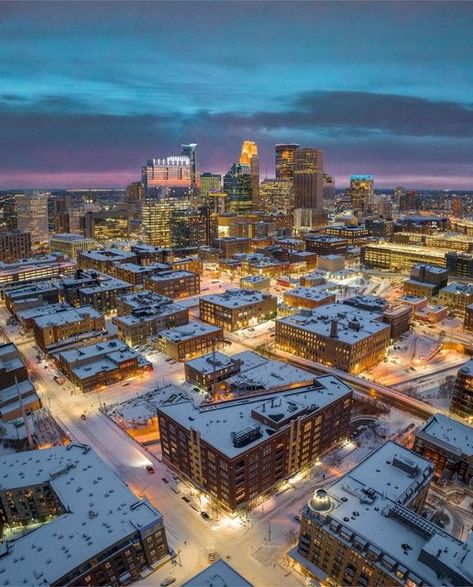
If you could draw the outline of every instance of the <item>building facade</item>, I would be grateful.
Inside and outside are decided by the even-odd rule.
[[[223,509],[233,511],[252,507],[260,496],[270,491],[288,478],[309,467],[325,452],[347,437],[352,401],[352,390],[333,376],[316,378],[312,386],[286,392],[273,393],[240,401],[236,400],[221,403],[205,408],[197,408],[190,402],[158,407],[158,418],[164,462],[214,500]]]

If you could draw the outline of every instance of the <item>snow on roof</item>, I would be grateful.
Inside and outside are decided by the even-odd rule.
[[[64,361],[70,364],[74,364],[78,362],[83,363],[89,360],[109,355],[114,352],[127,353],[131,356],[135,356],[139,354],[129,347],[126,343],[119,339],[112,339],[107,341],[96,343],[78,348],[69,349],[59,352],[58,355]]]
[[[250,304],[261,302],[268,295],[257,291],[244,289],[228,289],[225,293],[219,294],[213,294],[201,297],[201,300],[217,305],[228,308],[240,308]]]
[[[462,284],[453,282],[440,289],[440,293],[448,292],[449,293],[459,294],[461,293],[467,295],[473,295],[473,284],[468,283],[466,284]]]
[[[201,373],[205,374],[212,373],[216,370],[226,368],[236,363],[235,357],[228,356],[221,352],[217,351],[214,353],[210,353],[186,362],[186,365]]]
[[[316,287],[307,287],[302,286],[286,291],[285,294],[302,298],[306,299],[321,300],[329,298],[333,298],[333,294],[327,293],[327,291],[323,289]]]
[[[191,400],[167,406],[160,406],[158,410],[181,425],[185,429],[191,429],[198,430],[203,440],[231,459],[269,438],[281,424],[286,427],[285,421],[312,410],[320,410],[335,401],[351,393],[351,388],[334,376],[329,375],[316,378],[316,383],[298,390],[276,392],[263,396],[229,401],[206,407],[198,408]],[[262,428],[262,434],[243,446],[235,446],[231,433],[237,434],[249,428],[259,426]],[[268,424],[262,425],[260,420],[253,416],[259,413],[270,419],[274,414],[275,429],[270,429]]]
[[[424,266],[425,270],[431,273],[443,274],[449,271],[445,268],[442,268],[438,266],[429,264],[419,263],[415,265],[414,265],[412,269],[412,270],[416,269],[420,269]]]
[[[333,523],[342,525],[343,538],[353,541],[355,532],[357,541],[375,552],[377,548],[385,561],[391,560],[393,565],[398,561],[399,567],[411,572],[423,581],[429,585],[439,585],[439,578],[432,562],[424,560],[423,553],[435,552],[435,556],[445,562],[447,558],[452,567],[464,577],[468,577],[468,585],[473,581],[472,557],[467,561],[453,554],[465,550],[462,543],[423,518],[405,506],[429,483],[433,473],[433,463],[400,445],[388,441],[353,469],[328,488],[327,492],[333,506],[326,516],[327,530],[331,532]],[[442,573],[442,584],[451,585],[448,573]],[[312,516],[310,505],[304,508],[304,515]],[[450,550],[450,555],[443,557]]]
[[[146,500],[139,500],[88,446],[72,444],[67,447],[62,447],[11,454],[0,457],[0,490],[28,487],[38,484],[50,484],[67,512],[9,544],[9,553],[0,558],[0,585],[27,585],[52,584],[72,569],[84,563],[111,546],[150,524],[162,522],[161,514]]]
[[[46,304],[39,306],[34,307],[19,311],[16,313],[17,317],[20,321],[24,321],[42,316],[47,316],[47,315],[71,309],[71,306],[66,303],[62,302],[60,303]]]
[[[122,270],[128,271],[132,273],[151,273],[154,271],[165,270],[169,270],[169,265],[165,263],[156,263],[145,265],[139,265],[135,263],[123,263],[118,267]]]
[[[129,283],[119,279],[113,278],[109,278],[111,279],[106,279],[94,285],[89,285],[84,287],[80,287],[80,292],[87,294],[93,294],[101,291],[105,291],[132,287]]]
[[[174,280],[184,278],[194,277],[197,275],[196,273],[184,270],[177,270],[175,271],[172,270],[168,271],[162,271],[161,273],[153,275],[147,278],[150,280],[158,282],[163,281]]]
[[[171,304],[157,305],[153,307],[150,307],[132,311],[136,313],[134,313],[122,316],[117,316],[113,318],[114,322],[122,323],[128,325],[132,325],[147,321],[152,321],[158,318],[171,315],[186,309],[184,306],[177,304],[169,303]]]
[[[325,243],[343,243],[347,242],[341,237],[330,235],[308,234],[304,237],[306,241]]]
[[[40,328],[45,328],[53,326],[60,326],[80,322],[88,318],[100,318],[102,314],[90,306],[83,306],[81,307],[65,309],[34,318],[34,323]]]
[[[223,560],[221,558],[183,584],[182,587],[253,587],[252,585]]]
[[[285,362],[276,360],[266,360],[266,362],[248,368],[242,367],[239,373],[228,378],[227,383],[232,387],[243,389],[250,387],[259,387],[262,389],[269,389],[286,385],[291,385],[300,382],[310,383],[314,378],[314,375],[306,370],[293,366]]]
[[[266,364],[269,360],[254,351],[247,350],[233,355],[232,356],[233,359],[238,360],[242,362],[242,370],[250,369],[257,366]]]
[[[18,349],[13,343],[6,343],[0,345],[0,369],[7,371],[13,371],[18,369],[24,366],[25,364],[22,359]]]
[[[79,253],[81,257],[103,262],[104,261],[109,261],[111,262],[116,261],[136,258],[136,254],[130,251],[125,251],[121,249],[105,249],[103,250],[98,250],[82,251]]]
[[[164,338],[172,342],[178,343],[201,335],[218,332],[222,330],[221,327],[199,322],[191,322],[189,324],[173,328],[163,330],[159,332],[159,337]]]
[[[126,294],[119,297],[121,301],[129,306],[133,309],[154,308],[166,304],[172,303],[172,299],[164,295],[146,290],[144,290],[136,293]]]
[[[289,325],[310,332],[314,333],[321,337],[325,337],[329,338],[331,333],[332,321],[336,320],[338,324],[337,329],[337,339],[348,344],[354,344],[376,333],[384,331],[390,331],[390,326],[380,321],[383,317],[378,313],[357,308],[341,303],[332,303],[311,310],[307,310],[301,313],[277,319],[276,322]]]
[[[258,275],[250,275],[243,277],[242,277],[240,281],[242,281],[250,283],[256,283],[265,282],[271,279],[267,276],[263,275],[256,274]]]
[[[52,235],[51,240],[52,242],[56,241],[63,242],[83,242],[87,243],[88,242],[93,243],[94,239],[78,234],[68,233],[57,233]]]
[[[428,420],[417,434],[419,437],[424,438],[428,441],[436,443],[436,441],[448,446],[448,449],[459,457],[463,454],[469,457],[473,456],[473,428],[459,421],[439,413],[437,413]],[[461,369],[466,371],[473,376],[473,360],[469,360]]]

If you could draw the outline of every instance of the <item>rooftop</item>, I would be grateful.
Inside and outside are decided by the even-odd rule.
[[[181,326],[160,331],[159,333],[159,337],[164,338],[172,342],[178,343],[199,336],[206,334],[220,332],[221,328],[213,325],[200,322],[192,322],[188,324]]]
[[[256,303],[268,298],[268,295],[257,291],[244,289],[232,289],[220,294],[213,294],[201,297],[201,300],[217,305],[228,308],[240,308],[250,304]]]
[[[265,441],[290,420],[304,413],[320,410],[335,401],[351,393],[351,388],[332,375],[317,377],[316,383],[299,390],[275,392],[264,396],[228,401],[206,407],[197,407],[190,401],[159,407],[158,410],[178,423],[184,428],[197,430],[204,441],[228,457],[233,458]],[[265,418],[273,419],[274,427],[261,423],[261,417],[264,413]],[[242,443],[238,439],[246,435],[248,440]]]
[[[195,277],[197,274],[193,272],[182,270],[178,270],[174,271],[170,270],[168,271],[163,271],[157,274],[148,277],[148,279],[155,282],[173,280],[185,278]]]
[[[235,364],[238,361],[233,357],[226,355],[221,352],[217,351],[214,353],[209,353],[198,358],[196,358],[186,362],[186,365],[188,365],[197,371],[204,374],[210,374],[217,370],[226,368]]]
[[[337,321],[337,339],[348,344],[354,344],[376,333],[385,331],[387,334],[390,330],[390,326],[382,322],[382,316],[377,312],[373,312],[353,307],[343,303],[332,303],[311,310],[307,310],[297,314],[277,319],[276,322],[289,325],[316,334],[321,337],[330,338],[333,320]]]
[[[161,522],[161,514],[146,500],[139,500],[97,456],[88,446],[72,444],[67,447],[61,447],[6,455],[0,458],[0,490],[27,487],[42,483],[50,484],[67,512],[9,544],[8,553],[0,554],[0,585],[29,585],[52,584],[72,569],[79,566],[94,556],[121,540],[153,523]]]
[[[183,584],[182,587],[252,587],[252,584],[247,581],[229,565],[224,560],[219,559],[188,581]]]
[[[299,297],[307,299],[319,300],[323,300],[329,298],[333,298],[333,294],[328,293],[326,290],[316,287],[305,287],[301,286],[287,291],[284,293],[286,294]]]
[[[80,258],[88,258],[94,260],[94,261],[105,262],[123,261],[127,259],[131,260],[136,257],[135,253],[129,251],[125,251],[121,249],[96,249],[98,250],[82,251],[80,253]]]
[[[344,541],[357,544],[360,553],[371,552],[373,560],[383,560],[386,572],[402,571],[405,582],[408,576],[415,584],[440,585],[473,584],[473,558],[470,539],[468,547],[406,507],[419,492],[429,483],[433,473],[433,463],[400,445],[388,441],[369,456],[354,469],[335,482],[326,491],[331,507],[323,512],[310,504],[304,508],[304,516],[312,517],[330,533],[336,533]]]
[[[444,445],[448,445],[448,449],[460,456],[462,455],[473,456],[473,429],[471,426],[464,424],[457,420],[448,417],[438,412],[428,420],[417,434],[418,436],[423,437],[430,441],[438,441]],[[469,374],[473,374],[473,360],[469,360],[462,368],[468,370]]]
[[[34,318],[34,322],[38,328],[46,328],[54,326],[62,326],[68,324],[80,322],[88,318],[100,318],[102,314],[90,306],[83,306],[76,308],[65,308],[61,311],[56,310],[51,313]]]
[[[469,295],[473,295],[473,284],[469,283],[465,284],[461,284],[453,282],[440,289],[440,293],[455,293]]]
[[[76,242],[83,242],[90,243],[94,242],[94,239],[90,238],[84,236],[79,234],[65,233],[56,233],[51,236],[51,241],[69,242],[73,243]]]

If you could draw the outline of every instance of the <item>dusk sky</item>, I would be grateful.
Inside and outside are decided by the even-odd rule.
[[[260,149],[262,177],[274,175],[274,143],[289,141],[324,149],[326,171],[333,174],[341,187],[352,173],[372,173],[377,185],[473,189],[473,3],[467,2],[361,2],[197,2],[0,3],[0,189],[19,187],[65,187],[120,186],[140,178],[140,169],[148,158],[179,154],[181,142],[197,142],[202,171],[225,172],[238,157],[242,140],[255,139]]]

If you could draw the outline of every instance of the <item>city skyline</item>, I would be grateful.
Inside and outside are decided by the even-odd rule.
[[[472,188],[473,165],[472,50],[468,41],[473,15],[470,3],[328,3],[186,3],[119,3],[111,12],[105,4],[1,3],[0,66],[1,188],[123,186],[139,178],[141,166],[150,158],[178,154],[182,143],[197,142],[201,171],[225,173],[238,158],[241,143],[249,138],[259,147],[261,179],[274,176],[274,144],[293,142],[324,151],[326,172],[334,175],[338,186],[347,186],[352,174],[374,174],[376,187],[392,187],[398,183],[413,187],[463,189]]]

